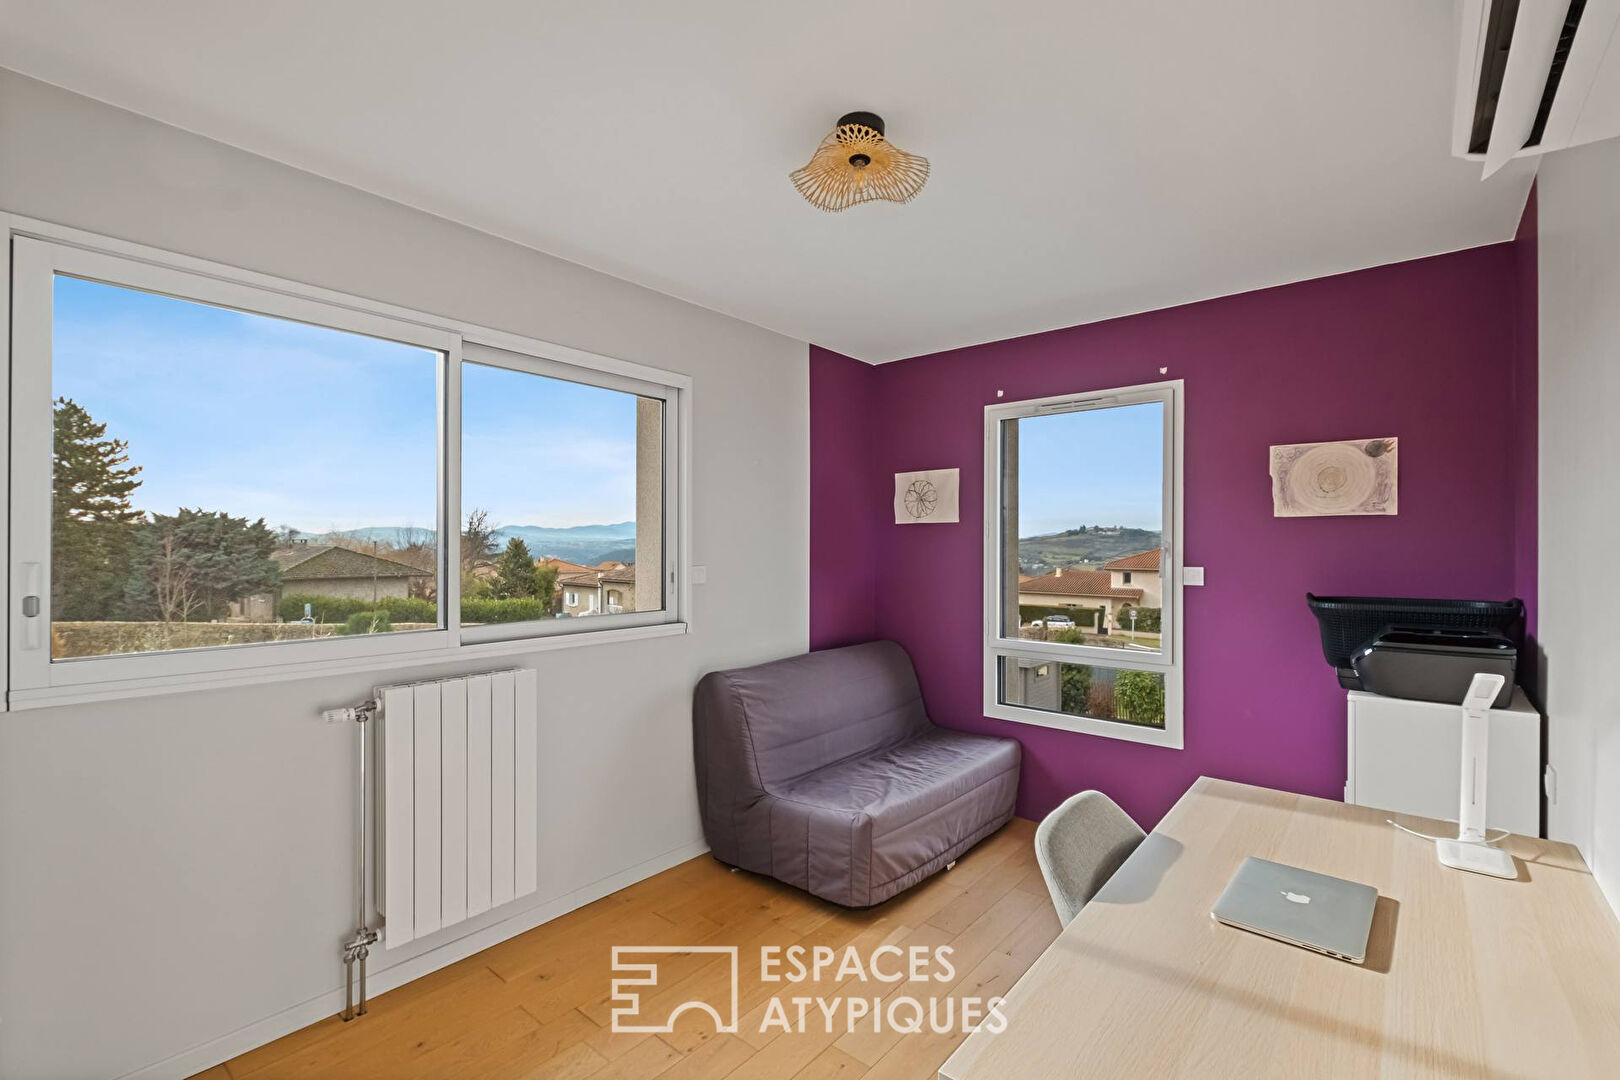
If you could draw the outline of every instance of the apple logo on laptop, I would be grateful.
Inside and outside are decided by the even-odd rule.
[[[1312,901],[1308,895],[1297,893],[1291,891],[1283,890],[1280,894],[1291,903],[1300,904],[1308,904]]]

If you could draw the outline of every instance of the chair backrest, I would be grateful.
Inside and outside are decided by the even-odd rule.
[[[1067,925],[1143,840],[1145,833],[1119,806],[1103,793],[1092,790],[1075,794],[1050,813],[1037,828],[1035,839],[1036,857],[1062,925]]]
[[[823,766],[882,749],[908,739],[930,726],[912,663],[903,648],[894,642],[881,641],[808,654],[753,667],[710,673],[699,682],[694,708],[700,786],[709,771],[729,771],[731,783],[752,781],[761,790],[793,780]]]

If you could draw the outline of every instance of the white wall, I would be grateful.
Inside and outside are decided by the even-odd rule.
[[[1539,638],[1545,657],[1544,685],[1549,723],[1549,760],[1557,775],[1557,799],[1549,805],[1549,834],[1580,846],[1612,905],[1620,912],[1620,683],[1616,679],[1616,646],[1620,644],[1620,581],[1612,574],[1620,525],[1620,290],[1620,139],[1547,155],[1539,172],[1539,356],[1540,378],[1539,529]]]
[[[693,562],[708,567],[708,584],[695,589],[695,631],[685,636],[556,651],[517,659],[538,668],[542,682],[541,885],[525,923],[700,849],[690,752],[690,692],[701,671],[803,651],[808,627],[808,391],[806,346],[629,284],[0,70],[0,209],[682,372],[695,378]],[[380,674],[4,714],[0,727],[0,1076],[110,1078],[158,1064],[148,1075],[181,1075],[334,1010],[341,974],[337,947],[352,925],[353,731],[320,723],[317,708],[361,699]],[[447,932],[397,953],[374,953],[383,969],[456,935]],[[424,137],[422,168],[457,150],[452,132],[441,146]]]

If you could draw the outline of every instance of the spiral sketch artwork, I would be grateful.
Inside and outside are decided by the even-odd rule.
[[[895,474],[894,501],[895,525],[959,523],[960,473],[958,469],[936,469]]]
[[[938,493],[934,483],[925,479],[914,480],[905,490],[904,500],[906,510],[915,520],[931,516],[936,510],[938,503]]]

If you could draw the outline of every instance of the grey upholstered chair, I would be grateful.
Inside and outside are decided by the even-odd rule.
[[[1038,826],[1034,840],[1037,859],[1061,923],[1066,926],[1144,839],[1145,832],[1105,794],[1092,790],[1075,794],[1049,814]]]

